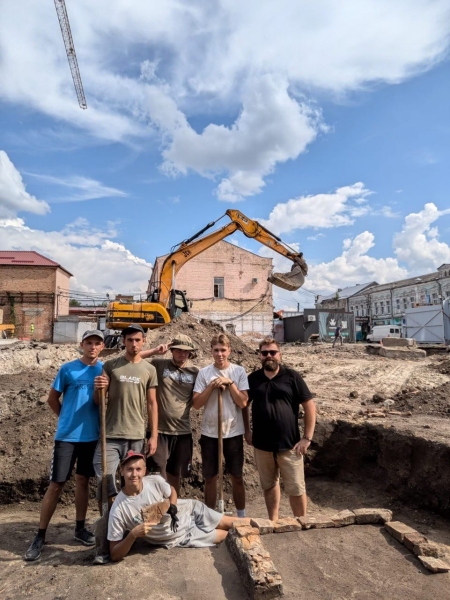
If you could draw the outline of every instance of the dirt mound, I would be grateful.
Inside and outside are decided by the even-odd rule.
[[[425,390],[415,391],[404,390],[393,397],[395,410],[406,411],[410,411],[417,414],[431,414],[440,416],[450,418],[450,383],[448,382],[440,386]]]
[[[450,360],[449,358],[445,358],[443,359],[438,361],[431,367],[433,368],[441,374],[450,375]]]
[[[211,350],[210,341],[213,336],[224,332],[223,328],[217,323],[204,319],[198,320],[187,313],[183,313],[179,318],[175,319],[163,327],[148,331],[145,347],[151,348],[163,343],[168,343],[179,334],[188,335],[193,341],[198,349],[196,353],[196,357],[195,361],[199,366],[203,366],[211,362]],[[227,335],[231,342],[232,352],[230,358],[231,362],[241,365],[247,370],[250,371],[260,367],[260,363],[257,353],[257,342],[251,347],[237,336],[227,332]]]
[[[80,356],[79,345],[75,344],[59,345],[48,344],[39,342],[32,341],[30,342],[16,342],[12,344],[0,347],[0,374],[16,374],[24,371],[35,370],[58,369],[62,363],[75,359]]]

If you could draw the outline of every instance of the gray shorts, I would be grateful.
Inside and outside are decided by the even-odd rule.
[[[189,500],[192,504],[191,519],[191,524],[185,537],[179,544],[180,547],[197,547],[195,548],[214,546],[216,543],[216,529],[222,519],[223,515],[214,510],[209,508],[204,504],[197,500]]]
[[[107,438],[106,443],[107,467],[108,497],[116,496],[119,491],[116,482],[116,474],[119,465],[129,450],[139,453],[144,453],[144,448],[145,440],[132,440],[120,438]],[[101,444],[99,440],[94,454],[93,465],[98,482],[97,497],[101,499],[101,480],[102,476],[101,461]]]

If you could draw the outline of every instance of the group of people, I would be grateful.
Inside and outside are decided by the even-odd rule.
[[[97,358],[104,346],[102,331],[88,331],[83,335],[80,358],[60,367],[49,394],[48,403],[58,417],[50,476],[50,484],[43,500],[38,531],[25,555],[25,560],[38,560],[45,543],[46,531],[64,486],[76,464],[76,514],[75,539],[84,545],[95,546],[95,536],[85,527],[89,477],[97,475],[100,500],[102,471],[98,401],[103,389],[107,392],[106,425],[106,454],[109,512],[108,533],[110,556],[96,554],[94,562],[102,564],[110,559],[119,561],[128,553],[136,538],[143,537],[150,543],[166,546],[195,547],[213,545],[223,540],[235,518],[216,512],[219,454],[218,393],[222,395],[222,431],[225,466],[230,475],[237,518],[245,518],[244,441],[252,445],[269,518],[278,519],[280,500],[280,472],[294,516],[305,516],[307,508],[303,463],[314,433],[315,423],[315,406],[311,393],[299,373],[283,365],[279,344],[272,338],[264,338],[259,345],[261,368],[247,376],[244,368],[230,362],[231,347],[229,338],[222,332],[211,339],[212,364],[200,369],[191,362],[197,348],[190,337],[180,334],[170,342],[144,351],[145,333],[139,324],[131,324],[122,331],[125,353],[102,364]],[[200,442],[205,502],[178,499],[182,478],[188,477],[191,467],[193,444],[190,416],[191,408],[203,411]],[[169,508],[159,523],[146,523],[142,515],[142,507],[168,500]],[[301,436],[298,423],[300,404],[304,412],[304,430]],[[118,466],[122,480],[122,490],[117,484]]]

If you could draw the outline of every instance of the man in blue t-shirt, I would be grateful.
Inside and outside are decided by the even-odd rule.
[[[42,502],[39,528],[35,538],[25,554],[24,560],[33,561],[39,558],[45,542],[46,531],[55,510],[65,482],[69,479],[76,461],[76,490],[75,495],[76,523],[74,539],[87,546],[95,545],[95,536],[84,527],[89,497],[89,478],[94,476],[93,457],[99,436],[99,408],[94,402],[94,378],[102,373],[103,365],[98,359],[99,353],[104,347],[103,333],[98,330],[84,332],[81,343],[82,356],[78,359],[62,365],[56,376],[48,397],[48,404],[58,418],[58,422],[50,471],[50,483]]]

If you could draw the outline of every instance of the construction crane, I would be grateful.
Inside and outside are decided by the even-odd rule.
[[[64,0],[54,0],[56,10],[61,30],[64,43],[69,64],[79,105],[83,109],[87,109],[87,103],[85,97],[77,60],[72,36],[67,12]]]

